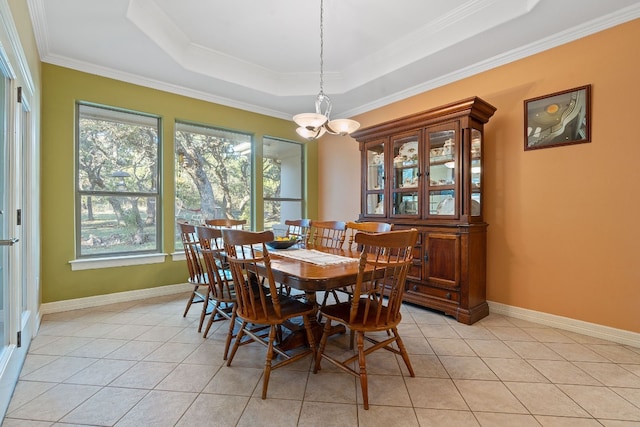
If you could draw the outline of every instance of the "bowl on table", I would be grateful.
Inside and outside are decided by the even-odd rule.
[[[276,240],[269,242],[266,243],[267,246],[272,249],[285,249],[289,248],[294,245],[299,241],[296,237],[276,237]]]

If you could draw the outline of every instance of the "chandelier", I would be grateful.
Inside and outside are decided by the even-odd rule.
[[[330,98],[324,93],[323,86],[323,77],[324,65],[323,61],[324,41],[324,31],[323,18],[324,8],[323,6],[324,0],[320,0],[320,90],[316,98],[315,105],[315,113],[304,113],[298,114],[293,117],[293,121],[299,126],[295,131],[301,136],[309,140],[319,139],[326,132],[336,135],[347,135],[357,130],[360,126],[359,122],[348,119],[337,119],[331,120],[330,115],[332,104]]]

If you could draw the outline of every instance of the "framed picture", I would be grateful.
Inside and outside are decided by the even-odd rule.
[[[591,85],[587,85],[530,99],[524,101],[525,136],[524,141],[524,149],[529,150],[573,144],[586,143],[591,141]]]

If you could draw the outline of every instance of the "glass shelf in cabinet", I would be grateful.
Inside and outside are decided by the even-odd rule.
[[[430,181],[430,187],[438,187],[439,191],[441,189],[454,189],[455,187],[455,183],[449,181],[444,183],[437,181]]]
[[[413,160],[409,161],[394,161],[394,168],[398,169],[416,167],[418,166],[418,162],[416,160]]]
[[[453,162],[454,160],[454,156],[452,155],[447,155],[449,156],[444,156],[430,157],[429,161],[430,165],[436,165],[445,164],[449,162]]]

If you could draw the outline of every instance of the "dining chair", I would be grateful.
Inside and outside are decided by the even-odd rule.
[[[239,347],[255,341],[267,347],[263,378],[262,399],[266,399],[271,370],[288,365],[310,354],[315,362],[316,348],[311,321],[316,309],[315,305],[281,294],[278,290],[271,268],[271,262],[266,243],[274,240],[273,231],[254,232],[241,230],[223,229],[222,233],[226,255],[231,269],[236,295],[236,315],[242,322],[226,365],[230,366]],[[309,348],[287,352],[279,348],[281,328],[289,319],[302,318],[308,341]],[[256,330],[257,325],[263,325],[262,332]],[[276,356],[280,360],[273,363]],[[268,328],[268,336],[264,333]]]
[[[347,232],[347,237],[345,240],[345,249],[357,251],[359,248],[355,241],[355,237],[357,233],[378,233],[391,231],[392,227],[390,223],[370,221],[360,222],[350,221],[346,223]],[[346,294],[350,301],[353,294],[352,284],[341,288],[334,289],[330,292],[325,292],[321,306],[325,306],[328,300],[329,294],[334,297],[335,302],[339,302],[338,293]],[[353,331],[350,331],[350,348],[354,348],[354,340],[355,336]]]
[[[193,303],[202,303],[207,300],[204,292],[201,288],[208,288],[208,283],[205,271],[202,264],[198,249],[199,241],[196,233],[195,226],[186,222],[178,222],[178,225],[185,255],[189,275],[187,280],[194,288],[188,299],[183,315],[185,317]]]
[[[247,221],[243,219],[215,218],[217,219],[206,219],[205,222],[206,225],[211,227],[218,228],[244,229],[244,225],[245,225]]]
[[[223,357],[226,361],[232,339],[236,320],[235,304],[236,296],[231,273],[228,263],[224,256],[221,230],[204,226],[197,226],[196,230],[200,244],[200,251],[207,274],[208,284],[207,298],[213,306],[207,325],[202,337],[206,339],[213,322],[226,319],[230,321]],[[200,332],[208,310],[203,306],[198,332]]]
[[[323,316],[326,320],[313,373],[319,372],[323,358],[346,372],[360,378],[364,409],[369,409],[366,356],[380,348],[401,355],[411,377],[415,376],[409,357],[397,328],[402,318],[400,311],[406,277],[413,258],[413,247],[417,240],[417,230],[412,229],[372,234],[358,233],[355,238],[355,242],[362,247],[359,263],[359,270],[351,301],[328,305],[321,308]],[[344,360],[337,355],[330,355],[325,352],[332,322],[339,322],[354,331],[357,337],[357,350],[356,354]],[[365,349],[364,340],[374,344]],[[366,335],[385,331],[387,336],[380,334]],[[353,366],[354,361],[358,362],[355,370]]]
[[[346,224],[347,231],[346,244],[345,248],[350,249],[357,250],[357,246],[355,242],[355,235],[360,232],[367,233],[374,233],[387,232],[392,230],[392,224],[383,222],[370,221],[358,222],[351,221]]]
[[[341,248],[345,240],[346,228],[346,223],[343,221],[310,221],[311,230],[309,235],[308,244],[311,247],[334,248]]]
[[[346,235],[346,222],[342,221],[311,221],[310,224],[311,229],[308,241],[308,246],[311,248],[317,247],[322,248],[329,248],[338,249],[343,247]],[[334,290],[330,292],[325,292],[321,306],[325,305],[330,294],[333,295],[337,302],[337,294]],[[319,312],[318,320],[321,320],[321,313]]]
[[[285,220],[284,222],[287,227],[287,236],[294,237],[298,239],[303,245],[305,248],[307,243],[309,235],[310,227],[310,219],[298,219],[296,220]]]

